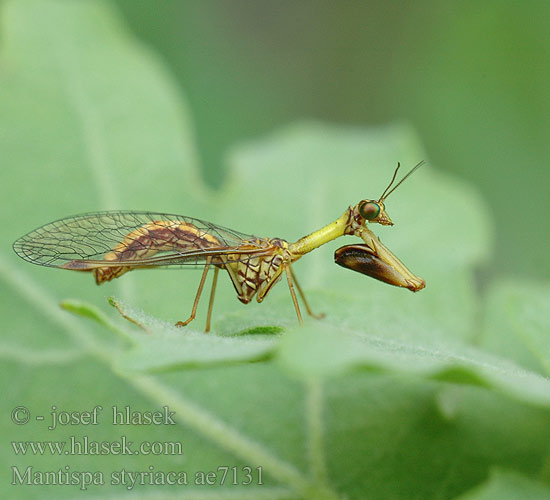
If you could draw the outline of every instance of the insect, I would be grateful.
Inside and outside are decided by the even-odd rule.
[[[29,262],[39,265],[92,273],[98,285],[119,277],[129,271],[136,269],[199,265],[204,267],[190,315],[187,320],[177,322],[175,326],[185,326],[194,319],[208,272],[212,267],[214,271],[205,331],[209,331],[219,270],[226,270],[240,301],[246,304],[255,297],[261,303],[276,283],[285,275],[299,323],[303,321],[295,289],[296,287],[308,314],[315,317],[323,317],[313,313],[292,269],[292,264],[311,251],[341,236],[354,235],[362,239],[363,244],[343,246],[335,252],[335,263],[393,285],[403,287],[415,292],[425,287],[425,281],[414,274],[382,244],[369,228],[369,224],[393,225],[384,204],[389,195],[424,162],[420,162],[413,168],[392,188],[400,167],[399,163],[388,186],[377,200],[366,199],[346,209],[337,220],[293,243],[277,238],[261,238],[245,234],[204,221],[186,216],[150,212],[116,211],[89,213],[61,219],[43,226],[18,239],[13,246],[17,255]]]

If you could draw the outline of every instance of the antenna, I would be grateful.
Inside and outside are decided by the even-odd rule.
[[[398,171],[400,167],[400,163],[399,162],[394,174],[390,183],[378,201],[383,201],[398,187],[414,172],[423,165],[426,163],[423,159],[409,171],[392,189],[388,192],[394,181],[396,177]]]
[[[380,198],[380,200],[383,200],[385,197],[386,193],[393,183],[400,168],[400,162],[398,162],[397,167],[389,184],[385,190]]]

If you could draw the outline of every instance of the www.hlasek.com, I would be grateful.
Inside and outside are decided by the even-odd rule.
[[[89,486],[101,486],[107,484],[114,486],[122,486],[131,491],[136,485],[159,486],[169,485],[182,486],[221,486],[225,485],[244,486],[254,484],[262,486],[262,466],[253,468],[248,466],[240,467],[220,466],[213,470],[207,471],[198,471],[189,474],[185,471],[166,471],[156,470],[153,466],[149,466],[147,471],[129,471],[125,469],[114,471],[107,475],[101,471],[75,471],[67,465],[54,471],[37,471],[31,466],[21,470],[12,465],[12,485],[20,485],[37,486],[46,485],[77,486],[82,490],[87,490]]]
[[[98,441],[89,439],[87,435],[79,438],[71,435],[67,441],[11,441],[13,451],[15,455],[183,455],[182,443],[177,441],[150,441],[144,440],[137,443],[130,441],[123,435],[119,440],[109,441]]]

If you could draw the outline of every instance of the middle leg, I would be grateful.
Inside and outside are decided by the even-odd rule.
[[[317,319],[321,319],[325,317],[324,313],[317,314],[313,313],[298,281],[292,268],[290,268],[291,277],[295,284],[301,298],[305,306],[307,313],[311,316]]]
[[[302,316],[300,311],[299,306],[294,289],[292,280],[290,264],[285,264],[284,267],[286,273],[288,285],[295,308],[299,323],[301,326],[303,323]]]

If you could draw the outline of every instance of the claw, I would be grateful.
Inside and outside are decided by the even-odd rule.
[[[361,244],[355,244],[341,247],[335,251],[335,262],[341,266],[356,271],[392,285],[406,288],[414,292],[418,291],[425,287],[424,279],[415,283],[405,277],[394,268],[379,258],[369,246]]]

